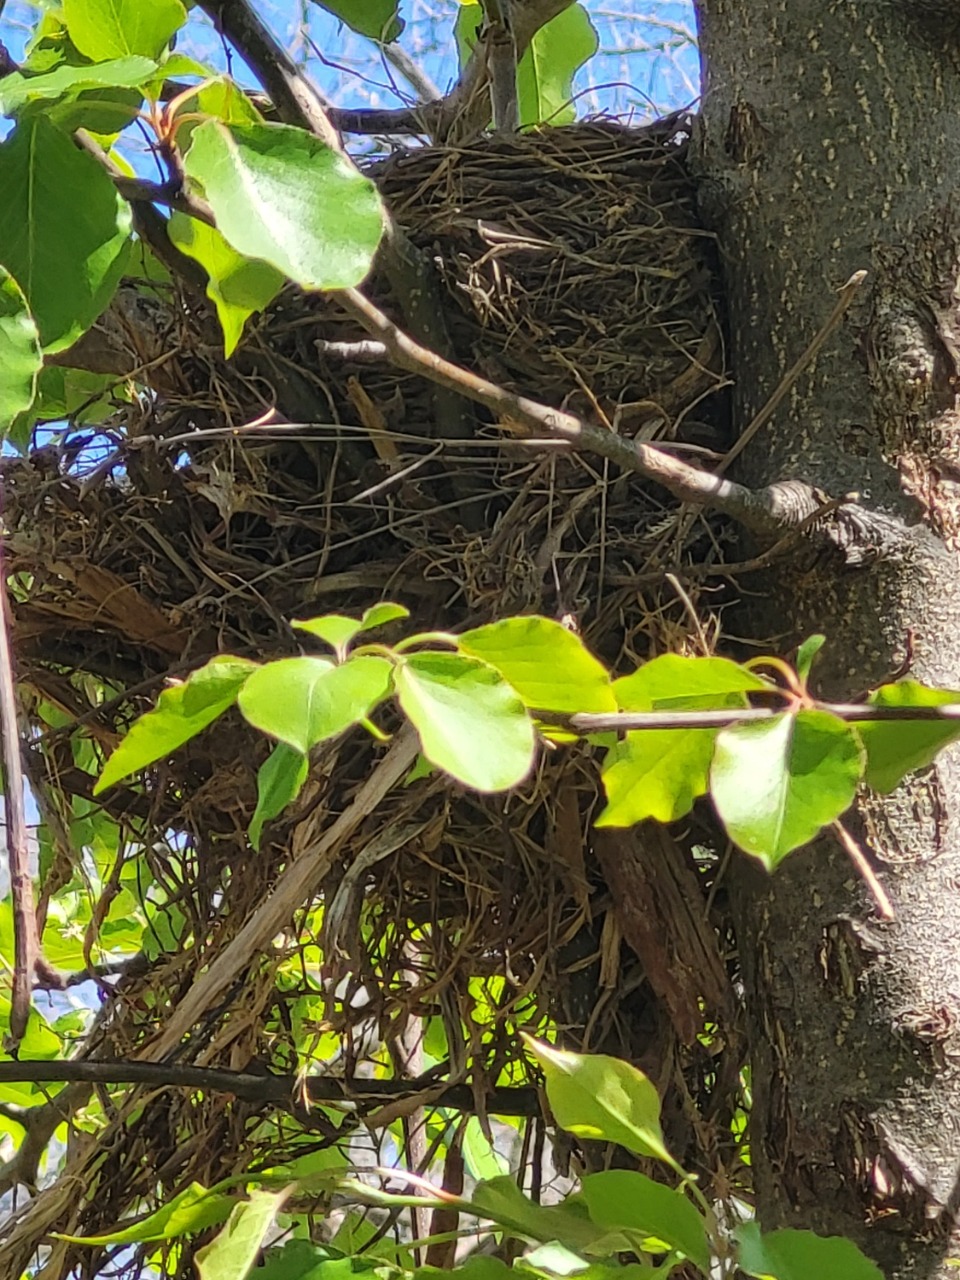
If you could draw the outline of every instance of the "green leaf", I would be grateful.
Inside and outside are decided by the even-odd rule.
[[[716,730],[645,730],[627,733],[625,739],[614,743],[605,755],[601,771],[607,802],[595,825],[599,827],[628,827],[650,818],[663,822],[675,821],[688,813],[697,797],[707,792],[710,767],[714,752]]]
[[[597,33],[583,5],[578,3],[569,6],[537,31],[519,63],[517,77],[519,115],[521,127],[531,127],[543,122],[553,125],[570,124],[576,117],[576,110],[572,100],[574,77],[581,67],[597,52],[599,45]]]
[[[589,1219],[581,1206],[571,1199],[562,1204],[545,1206],[535,1203],[519,1189],[513,1176],[505,1175],[478,1184],[470,1198],[471,1208],[479,1216],[490,1220],[510,1233],[524,1238],[543,1242],[558,1241],[571,1248],[583,1250],[603,1234]]]
[[[609,1230],[628,1230],[659,1241],[693,1261],[702,1271],[709,1274],[711,1257],[705,1221],[700,1213],[682,1192],[663,1185],[639,1172],[624,1170],[609,1170],[582,1178],[581,1195],[588,1207],[592,1222]]]
[[[249,1200],[235,1204],[224,1229],[211,1241],[196,1253],[196,1265],[200,1280],[244,1280],[257,1261],[265,1240],[273,1225],[276,1216],[289,1194],[286,1190],[276,1193],[255,1189],[250,1192]]]
[[[245,659],[220,654],[189,676],[185,681],[166,690],[160,696],[157,707],[136,720],[125,737],[109,757],[93,790],[96,795],[109,786],[167,756],[199,733],[233,704],[247,679],[258,669],[256,664]]]
[[[738,1266],[748,1275],[763,1280],[834,1280],[883,1280],[883,1275],[877,1266],[864,1255],[852,1241],[842,1237],[821,1237],[809,1231],[782,1229],[763,1234],[755,1221],[738,1226],[733,1233],[738,1243]]]
[[[783,714],[763,722],[733,726],[718,733],[709,786],[717,811],[731,839],[746,852],[758,858],[771,872],[788,853],[813,839],[823,826],[839,817],[852,803],[863,769],[863,749],[855,730],[824,710],[802,710],[795,714]]]
[[[509,1173],[509,1163],[496,1149],[484,1133],[477,1116],[470,1116],[467,1121],[464,1130],[462,1142],[462,1152],[465,1166],[470,1176],[479,1181],[490,1180]]]
[[[266,1253],[262,1267],[257,1269],[256,1280],[349,1280],[353,1276],[371,1272],[377,1269],[377,1259],[361,1256],[345,1256],[330,1246],[315,1244],[307,1240],[296,1238],[288,1240],[281,1248],[272,1248]]]
[[[579,1137],[616,1143],[635,1153],[659,1159],[677,1171],[678,1167],[665,1146],[660,1121],[660,1099],[655,1087],[644,1074],[627,1062],[604,1055],[581,1055],[559,1049],[525,1035],[524,1039],[544,1071],[548,1101],[558,1124]]]
[[[432,763],[472,788],[489,792],[506,789],[519,783],[528,773],[533,762],[535,737],[532,723],[518,695],[492,666],[461,654],[424,652],[406,655],[395,669],[395,685],[401,707],[417,729],[423,753]]]
[[[72,42],[81,53],[95,62],[135,55],[157,58],[186,19],[186,10],[179,0],[86,0],[63,0],[63,14]]]
[[[40,116],[21,122],[0,148],[0,188],[5,194],[0,206],[0,261],[22,288],[38,327],[43,348],[48,354],[69,346],[88,328],[108,304],[125,266],[130,227],[130,207],[116,192],[111,181],[98,162]]]
[[[375,656],[359,655],[337,667],[325,659],[313,657],[280,659],[260,667],[244,686],[239,698],[239,708],[249,723],[306,755],[315,744],[335,736],[368,716],[375,706],[389,695],[392,667],[388,660]]]
[[[381,201],[373,183],[361,175],[352,162],[303,130],[280,124],[226,125],[210,119],[195,129],[184,163],[187,176],[200,187],[214,212],[219,230],[236,250],[250,258],[263,259],[304,287],[320,289],[346,288],[358,284],[369,270],[384,227]]]
[[[517,1272],[498,1257],[479,1254],[474,1254],[469,1256],[453,1270],[457,1280],[517,1280]],[[447,1280],[451,1273],[449,1269],[432,1266],[423,1266],[412,1272],[413,1280]]]
[[[308,774],[309,764],[307,756],[283,742],[279,742],[259,770],[257,779],[258,791],[257,805],[249,827],[248,833],[253,849],[258,850],[264,824],[280,814],[297,796]]]
[[[867,754],[865,780],[872,788],[882,793],[891,792],[906,774],[930,764],[942,748],[960,737],[960,721],[919,721],[854,722]],[[921,707],[960,703],[960,691],[930,688],[911,679],[882,686],[873,692],[868,700],[868,705],[896,707]]]
[[[394,41],[399,37],[405,25],[398,15],[398,0],[315,0],[320,6],[348,25],[352,30],[376,40],[386,43]]]
[[[528,707],[557,712],[611,712],[617,709],[608,673],[601,663],[586,649],[578,636],[553,620],[538,616],[510,618],[466,632],[458,638],[458,650],[496,668],[513,687]]]
[[[818,633],[807,638],[799,647],[796,662],[796,670],[801,680],[805,684],[808,680],[813,664],[826,641],[826,637]]]
[[[367,609],[359,620],[343,615],[331,614],[303,620],[294,620],[291,625],[322,640],[335,650],[342,661],[350,644],[359,633],[380,627],[393,621],[409,617],[409,610],[401,605],[390,602],[382,602]]]
[[[25,412],[33,404],[42,363],[42,356],[37,328],[27,306],[25,297],[14,279],[0,266],[0,372],[0,436],[7,437],[17,417]],[[14,443],[24,449],[29,441],[29,422]]]
[[[98,1245],[152,1243],[170,1240],[193,1234],[227,1219],[236,1203],[232,1197],[204,1188],[201,1184],[194,1182],[161,1209],[133,1225],[102,1235],[85,1237],[51,1233],[68,1242]]]
[[[627,711],[689,711],[747,706],[747,692],[772,689],[770,683],[752,672],[727,659],[716,657],[686,657],[674,654],[666,654],[646,662],[630,675],[613,681],[613,690],[619,709]]]
[[[95,65],[76,66],[62,65],[45,74],[30,76],[16,71],[0,80],[0,114],[11,115],[28,102],[38,100],[54,100],[97,85],[108,87],[138,87],[157,71],[157,63],[144,57],[131,56],[112,60]]]
[[[173,244],[202,266],[208,277],[206,292],[216,309],[224,337],[224,353],[228,359],[235,350],[249,316],[264,309],[276,296],[285,283],[285,277],[268,263],[247,257],[237,252],[216,229],[175,210],[168,220],[168,233]]]

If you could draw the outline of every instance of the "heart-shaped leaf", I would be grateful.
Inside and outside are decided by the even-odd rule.
[[[374,707],[389,694],[392,671],[390,662],[381,657],[360,655],[338,666],[323,658],[303,657],[276,660],[261,667],[247,681],[238,700],[241,713],[255,727],[287,744],[305,756],[316,743],[333,737],[367,717]]]

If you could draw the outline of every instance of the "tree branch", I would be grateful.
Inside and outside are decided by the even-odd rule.
[[[357,1108],[376,1107],[430,1091],[432,1105],[473,1113],[477,1106],[477,1097],[471,1084],[444,1086],[431,1076],[408,1079],[371,1080],[321,1076],[265,1075],[214,1068],[149,1062],[76,1060],[42,1061],[21,1060],[0,1063],[0,1083],[82,1083],[110,1085],[156,1085],[229,1093],[242,1100],[257,1104],[272,1104],[291,1111],[302,1107],[304,1094],[310,1103],[338,1103]],[[540,1114],[538,1090],[533,1086],[499,1087],[481,1094],[481,1101],[486,1111],[501,1115],[524,1116]]]
[[[736,708],[682,712],[629,712],[605,714],[579,713],[563,717],[544,711],[543,717],[553,723],[567,725],[581,733],[618,731],[710,729],[768,720],[786,712],[785,708]],[[873,722],[960,721],[960,702],[932,706],[881,706],[866,704],[818,703],[815,709],[827,712],[846,722]]]

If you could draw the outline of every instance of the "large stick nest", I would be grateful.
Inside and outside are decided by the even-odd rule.
[[[31,769],[57,844],[45,894],[72,877],[67,824],[90,803],[89,755],[73,746],[78,726],[102,755],[174,676],[220,651],[267,657],[299,651],[288,620],[394,598],[412,607],[415,625],[450,629],[528,610],[570,619],[609,663],[714,644],[718,626],[687,566],[721,559],[717,526],[676,511],[666,495],[588,458],[508,439],[475,406],[363,355],[362,335],[329,301],[287,290],[225,363],[214,318],[200,296],[163,286],[123,294],[94,337],[125,348],[143,393],[110,424],[120,451],[95,469],[47,449],[4,467],[20,673],[37,733]],[[705,998],[720,1016],[724,974],[700,893],[707,880],[666,832],[595,850],[588,829],[598,806],[594,763],[578,748],[544,758],[520,793],[482,798],[430,777],[391,793],[343,845],[290,933],[238,974],[228,1000],[207,1011],[180,1055],[187,1062],[296,1068],[288,1010],[304,992],[315,997],[317,1026],[340,1034],[345,1070],[360,1069],[371,1030],[397,1049],[415,1018],[442,1018],[455,1068],[464,1061],[481,1107],[486,1081],[520,1055],[516,1019],[549,1016],[570,1027],[575,1042],[636,1053],[637,1034],[646,1034],[664,1091],[713,1071],[693,1033]],[[452,358],[511,389],[609,425],[697,452],[723,449],[722,346],[714,302],[711,241],[698,227],[680,123],[635,132],[607,122],[395,155],[374,173],[396,218],[429,266],[436,293],[412,296],[378,269],[368,290],[402,324],[447,345]],[[294,809],[270,826],[258,857],[245,840],[266,744],[230,715],[135,785],[113,790],[103,803],[122,827],[126,857],[141,856],[184,920],[180,933],[144,972],[119,982],[87,1053],[128,1058],[144,1052],[166,1016],[260,906],[278,874],[344,811],[381,752],[359,731],[318,753],[309,784]],[[155,1170],[173,1160],[177,1181],[213,1181],[239,1168],[251,1118],[247,1104],[172,1092],[144,1107],[126,1096],[94,1163],[89,1144],[71,1158],[88,1190],[77,1202],[38,1201],[12,1241],[23,1254],[51,1224],[94,1232],[157,1193]],[[683,970],[693,912],[697,945],[713,948],[713,977]],[[273,1135],[268,1163],[280,1164],[305,1138],[291,1121],[286,1140]],[[493,1025],[473,1021],[479,982],[496,993]],[[691,1134],[677,1103],[675,1154],[682,1159]],[[119,866],[94,918],[101,921],[122,878]],[[69,722],[52,728],[51,707]]]

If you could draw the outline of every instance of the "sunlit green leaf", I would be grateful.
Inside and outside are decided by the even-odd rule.
[[[390,692],[392,666],[386,659],[369,655],[358,655],[338,667],[324,658],[308,657],[281,659],[260,667],[245,685],[239,697],[240,710],[249,723],[306,755],[315,744],[335,736],[366,717]]]
[[[239,342],[247,319],[253,314],[263,310],[279,292],[285,282],[285,277],[268,263],[247,257],[237,252],[216,229],[178,212],[174,212],[168,220],[168,233],[174,245],[201,265],[208,277],[206,292],[216,309],[224,338],[224,353],[229,359]]]
[[[212,1241],[196,1253],[196,1265],[200,1280],[244,1280],[256,1263],[265,1240],[288,1194],[285,1190],[279,1193],[253,1189],[248,1200],[235,1204],[224,1228]]]
[[[156,1212],[128,1227],[120,1227],[115,1231],[95,1236],[74,1236],[51,1233],[68,1242],[92,1245],[133,1244],[166,1241],[193,1234],[226,1220],[237,1202],[233,1198],[207,1189],[194,1181],[189,1186]]]
[[[736,1228],[733,1233],[738,1244],[737,1261],[741,1271],[760,1280],[832,1280],[884,1280],[881,1270],[862,1253],[852,1241],[841,1237],[821,1237],[809,1231],[786,1229],[762,1233],[757,1222],[749,1222]]]
[[[406,655],[396,668],[395,685],[401,706],[418,731],[424,755],[434,764],[467,785],[481,791],[499,791],[517,784],[526,776],[533,762],[535,739],[533,725],[513,687],[491,666],[461,654],[424,652]]]
[[[0,260],[23,290],[46,352],[58,351],[72,344],[107,306],[124,269],[130,228],[130,210],[96,160],[38,115],[20,123],[0,149]]]
[[[509,1162],[496,1149],[484,1133],[477,1116],[471,1116],[466,1121],[462,1141],[462,1153],[465,1166],[470,1176],[479,1181],[490,1180],[509,1173]]]
[[[109,757],[94,788],[94,795],[133,773],[167,756],[202,731],[234,703],[240,690],[258,665],[241,658],[219,655],[190,675],[185,681],[166,690],[161,694],[156,708],[136,720],[125,737]]]
[[[42,365],[42,356],[37,328],[28,308],[24,295],[14,279],[0,266],[0,436],[7,436],[20,415],[30,408],[35,396],[38,378]],[[19,448],[25,448],[29,440],[29,422],[13,441]]]
[[[201,190],[214,212],[219,230],[236,250],[250,258],[263,259],[304,287],[320,289],[346,288],[357,284],[367,275],[383,229],[383,211],[377,189],[347,158],[302,129],[280,124],[225,125],[212,119],[195,128],[184,163],[187,175]]]
[[[683,1193],[655,1181],[638,1171],[610,1170],[583,1177],[580,1195],[587,1205],[593,1222],[611,1231],[623,1229],[656,1239],[687,1257],[705,1272],[710,1270],[710,1248],[704,1218]]]
[[[608,672],[586,648],[579,636],[551,619],[538,616],[510,618],[463,633],[457,640],[460,651],[483,661],[496,668],[514,688],[528,707],[564,713],[613,711],[617,709]]]
[[[307,757],[284,742],[279,742],[259,770],[257,779],[258,793],[257,806],[250,824],[248,834],[253,848],[258,849],[264,824],[277,816],[296,798],[308,774],[309,764]]]
[[[761,861],[772,871],[788,853],[813,839],[824,826],[839,817],[852,803],[863,769],[863,749],[855,731],[837,717],[819,710],[802,710],[795,714],[784,714],[762,722],[732,726],[718,733],[709,786],[719,815],[729,836],[741,848]]]
[[[340,19],[358,33],[383,42],[395,41],[403,30],[404,24],[399,17],[399,0],[315,0],[320,6]]]
[[[25,75],[17,71],[0,80],[0,113],[10,115],[26,103],[38,99],[51,100],[95,86],[112,87],[137,87],[146,81],[157,69],[157,63],[145,57],[131,56],[115,59],[94,65],[74,66],[62,65],[42,75]]]
[[[960,738],[960,720],[888,721],[854,722],[867,754],[865,779],[869,786],[882,793],[891,792],[906,774],[930,764],[942,748]],[[868,701],[869,705],[895,707],[921,707],[960,703],[960,691],[930,688],[911,679],[882,686],[873,692]]]
[[[390,602],[382,602],[367,609],[359,620],[341,614],[330,614],[292,622],[293,627],[311,634],[331,646],[342,660],[345,656],[350,643],[359,633],[380,627],[394,621],[409,617],[409,610],[403,606]]]
[[[186,10],[179,0],[62,0],[63,14],[73,45],[94,63],[136,54],[156,59],[186,19]]]
[[[613,744],[606,754],[601,771],[607,804],[595,822],[598,827],[627,827],[650,818],[663,822],[673,821],[687,814],[696,798],[706,792],[716,736],[716,730],[644,730],[627,733],[624,739]]]
[[[604,1055],[582,1055],[559,1049],[524,1035],[526,1042],[543,1069],[548,1100],[555,1119],[561,1127],[581,1137],[616,1143],[635,1153],[660,1159],[676,1170],[676,1163],[666,1149],[660,1123],[660,1100],[656,1088],[642,1072],[625,1061]]]
[[[803,681],[807,681],[814,662],[825,642],[826,637],[818,633],[807,638],[800,646],[797,653],[796,666],[797,673]]]
[[[730,660],[718,657],[690,657],[674,654],[664,654],[641,665],[634,673],[613,682],[613,691],[620,709],[627,711],[684,711],[727,708],[747,705],[746,693],[772,688],[768,681]]]

